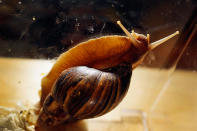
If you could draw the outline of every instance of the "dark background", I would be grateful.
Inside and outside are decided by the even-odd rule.
[[[32,58],[37,59],[50,59],[58,57],[59,54],[67,50],[78,43],[93,38],[105,35],[116,34],[125,35],[115,21],[119,20],[125,25],[128,30],[134,29],[136,32],[145,34],[149,33],[151,36],[151,41],[157,40],[178,30],[182,33],[180,35],[167,43],[159,47],[148,55],[143,64],[145,66],[164,68],[170,67],[177,58],[195,26],[197,22],[197,13],[196,9],[197,5],[197,1],[193,0],[0,0],[0,57]],[[197,34],[196,34],[178,64],[178,68],[184,69],[197,70]]]

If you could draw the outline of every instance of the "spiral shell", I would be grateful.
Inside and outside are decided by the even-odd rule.
[[[39,123],[43,123],[51,126],[59,124],[66,121],[67,122],[77,120],[97,117],[102,115],[110,111],[119,104],[125,95],[128,89],[129,84],[132,71],[130,64],[121,64],[121,65],[111,68],[106,69],[102,71],[84,66],[80,66],[67,69],[62,73],[54,85],[51,93],[47,98],[44,103],[42,112],[39,118]]]

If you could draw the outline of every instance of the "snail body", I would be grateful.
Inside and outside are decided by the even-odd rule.
[[[120,26],[127,35],[128,36],[104,36],[96,39],[92,39],[85,42],[79,44],[61,55],[56,62],[47,76],[42,79],[42,86],[41,103],[42,107],[37,121],[37,126],[54,126],[60,124],[64,122],[69,122],[84,119],[92,118],[100,116],[110,111],[116,107],[122,100],[127,93],[133,69],[138,65],[139,65],[149,50],[151,50],[165,41],[178,33],[175,33],[151,45],[150,46],[149,39],[149,35],[145,36],[140,34],[134,33],[129,33],[123,26],[119,21],[118,23]]]
[[[52,87],[55,81],[61,73],[64,70],[71,67],[78,66],[86,66],[100,70],[115,66],[122,63],[126,62],[133,63],[138,60],[141,55],[142,54],[147,51],[148,47],[146,37],[142,36],[144,35],[139,35],[138,39],[146,42],[143,47],[141,47],[138,51],[133,45],[129,38],[125,36],[115,36],[111,35],[113,36],[106,36],[95,39],[92,39],[81,43],[62,54],[60,56],[57,61],[52,68],[48,75],[42,79],[42,90],[41,103],[43,103],[46,97],[51,90]]]

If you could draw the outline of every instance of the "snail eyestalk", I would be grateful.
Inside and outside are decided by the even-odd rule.
[[[150,43],[150,35],[148,33],[147,36],[148,46]]]
[[[135,38],[134,39],[134,35],[133,37],[130,32],[124,27],[120,21],[117,21],[117,23],[125,33],[130,39],[134,45],[134,46],[139,47],[139,46]]]
[[[132,30],[132,35],[137,39],[138,36],[136,34],[134,30]]]
[[[159,40],[154,42],[149,45],[149,49],[152,50],[163,43],[170,39],[179,34],[179,31],[176,31],[176,32],[170,35]]]

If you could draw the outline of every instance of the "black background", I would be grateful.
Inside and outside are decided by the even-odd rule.
[[[136,32],[145,34],[148,33],[151,35],[151,41],[157,40],[178,30],[182,32],[181,36],[186,40],[188,36],[184,36],[184,31],[187,30],[186,25],[192,23],[196,18],[195,8],[197,7],[197,2],[194,0],[20,0],[22,1],[14,0],[0,0],[0,57],[13,57],[43,59],[49,59],[58,57],[58,55],[80,42],[88,40],[88,39],[105,35],[116,34],[124,35],[124,33],[116,23],[117,20],[120,20],[128,30],[135,29]],[[166,67],[170,66],[169,62],[173,63],[174,60],[180,51],[177,49],[182,47],[173,45],[160,47],[147,57],[143,65],[148,66]],[[197,69],[197,44],[195,39],[193,43],[187,50],[187,52],[183,58],[182,63],[178,67],[186,69]],[[168,56],[168,60],[164,62],[151,60],[153,56],[157,59],[161,59]],[[175,44],[178,38],[179,44],[184,41],[178,36],[174,41]],[[178,51],[173,55],[171,51],[175,46]],[[187,61],[191,58],[190,62]]]

